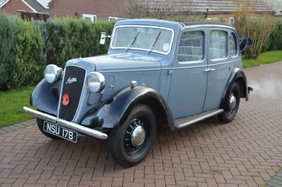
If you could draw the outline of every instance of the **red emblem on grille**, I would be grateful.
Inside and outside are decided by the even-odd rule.
[[[70,98],[69,94],[64,94],[62,99],[62,103],[65,107],[66,106],[69,104],[70,100]]]

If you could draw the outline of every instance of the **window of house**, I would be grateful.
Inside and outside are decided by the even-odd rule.
[[[97,16],[96,15],[88,14],[83,14],[82,13],[83,19],[88,20],[92,22],[96,22],[97,20]]]
[[[223,31],[212,31],[210,35],[209,52],[210,59],[219,59],[226,58],[227,56],[227,32]]]
[[[179,62],[192,61],[199,61],[203,59],[204,57],[204,33],[200,31],[195,31],[193,32],[186,32],[182,34],[179,45],[178,56],[178,60]]]
[[[230,38],[230,53],[231,57],[237,56],[237,44],[236,37],[234,33],[231,33]]]
[[[110,16],[109,18],[108,16],[108,21],[115,21],[122,20],[124,18],[114,17]]]

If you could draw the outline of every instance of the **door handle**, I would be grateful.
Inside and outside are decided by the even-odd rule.
[[[206,72],[215,71],[215,69],[213,68],[206,68],[204,71]]]

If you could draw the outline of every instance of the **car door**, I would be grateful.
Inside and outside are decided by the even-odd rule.
[[[178,46],[178,50],[172,71],[170,72],[171,76],[171,81],[168,98],[168,103],[170,107],[172,113],[175,119],[184,117],[196,114],[202,112],[203,107],[205,98],[207,82],[207,74],[204,70],[207,68],[206,49],[205,45],[206,39],[205,32],[202,30],[193,29],[191,30],[186,30],[182,32]]]
[[[232,68],[230,67],[231,63],[229,62],[233,60],[231,60],[229,54],[229,49],[228,45],[229,39],[229,34],[228,30],[223,28],[219,28],[213,29],[211,28],[209,32],[208,39],[208,60],[207,58],[208,66],[206,71],[208,76],[207,91],[206,98],[203,111],[213,110],[211,109],[219,108],[223,95],[224,90]]]

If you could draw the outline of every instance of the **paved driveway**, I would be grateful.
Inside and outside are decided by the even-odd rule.
[[[245,70],[250,84],[256,90],[251,94],[248,102],[241,100],[240,109],[234,121],[228,124],[221,124],[215,117],[173,133],[165,129],[159,129],[156,141],[153,148],[143,163],[131,168],[124,168],[114,162],[108,152],[106,142],[86,137],[80,137],[79,144],[74,144],[64,141],[52,141],[41,134],[35,125],[35,121],[33,120],[6,128],[0,129],[0,185],[5,186],[45,186],[117,186],[249,186],[262,186],[272,179],[282,166],[282,62]]]

